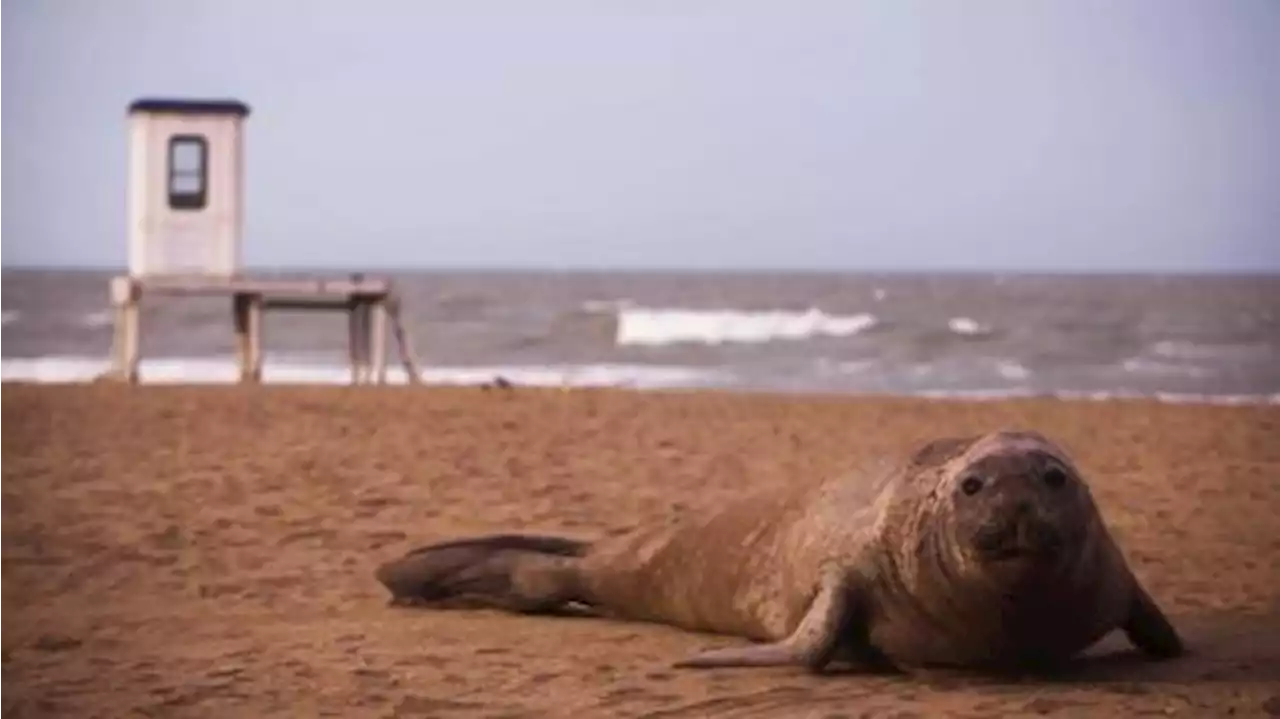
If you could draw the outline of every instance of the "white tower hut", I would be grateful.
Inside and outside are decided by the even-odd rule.
[[[243,216],[244,123],[250,111],[246,104],[233,100],[138,99],[129,106],[130,153],[129,158],[128,266],[131,277],[198,275],[230,277],[239,273]]]
[[[349,350],[353,382],[386,381],[386,327],[390,319],[409,381],[421,381],[407,333],[401,321],[399,299],[389,279],[355,275],[293,279],[249,276],[241,271],[241,238],[243,214],[244,124],[250,108],[236,100],[137,99],[129,106],[128,121],[130,132],[128,234],[128,273],[112,278],[110,292],[116,318],[109,377],[138,382],[142,331],[140,308],[143,298],[199,295],[231,298],[241,381],[257,382],[261,380],[263,315],[269,309],[345,312],[349,317]]]

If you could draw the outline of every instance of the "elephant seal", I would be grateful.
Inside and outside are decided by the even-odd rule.
[[[662,623],[690,630],[743,637],[755,643],[705,651],[673,662],[678,667],[799,666],[817,673],[835,660],[904,671],[949,668],[996,671],[1046,668],[1069,659],[1116,628],[1152,659],[1182,654],[1181,637],[1132,572],[1100,516],[1086,481],[1064,449],[1038,432],[1005,430],[972,437],[938,439],[925,444],[877,481],[848,477],[833,478],[802,489],[783,487],[748,497],[709,513],[596,541],[513,534],[492,535],[428,545],[379,566],[375,575],[397,602],[498,608],[521,613],[557,612],[575,605],[601,616]]]

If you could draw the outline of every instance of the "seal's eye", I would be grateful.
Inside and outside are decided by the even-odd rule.
[[[978,476],[970,475],[962,480],[960,487],[962,492],[967,495],[973,495],[980,491],[983,486],[983,482]]]
[[[1059,467],[1051,467],[1046,470],[1042,476],[1043,482],[1051,488],[1059,488],[1066,484],[1067,476],[1063,469]]]

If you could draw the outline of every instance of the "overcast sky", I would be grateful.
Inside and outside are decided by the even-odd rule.
[[[415,266],[939,269],[1280,270],[1280,0],[849,0],[825,2],[663,1],[119,0],[5,0],[3,4],[3,258],[6,267],[23,264],[123,267],[125,260],[125,107],[137,96],[235,97],[253,107],[247,130],[246,259],[255,266]]]

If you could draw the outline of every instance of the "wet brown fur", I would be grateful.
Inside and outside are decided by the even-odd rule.
[[[803,489],[782,487],[748,497],[717,511],[592,542],[550,537],[498,535],[427,545],[380,566],[376,575],[397,601],[439,605],[490,606],[519,612],[556,612],[574,606],[617,618],[658,622],[691,630],[736,635],[759,643],[705,652],[676,663],[682,666],[802,665],[818,671],[837,658],[886,662],[900,668],[943,666],[998,669],[1050,664],[1073,656],[1114,629],[1122,629],[1138,647],[1155,657],[1173,656],[1183,651],[1177,634],[1131,572],[1098,513],[1085,481],[1063,448],[1034,432],[1002,431],[976,437],[939,439],[925,444],[878,482],[856,477],[835,478]],[[1007,520],[1016,499],[1035,498],[1034,475],[1057,466],[1070,476],[1069,494],[1031,502],[1045,518],[1056,512],[1067,551],[1050,569],[1024,571],[982,561],[961,534],[958,512],[976,512],[971,527]],[[956,488],[977,467],[994,477],[990,494],[963,501]]]

